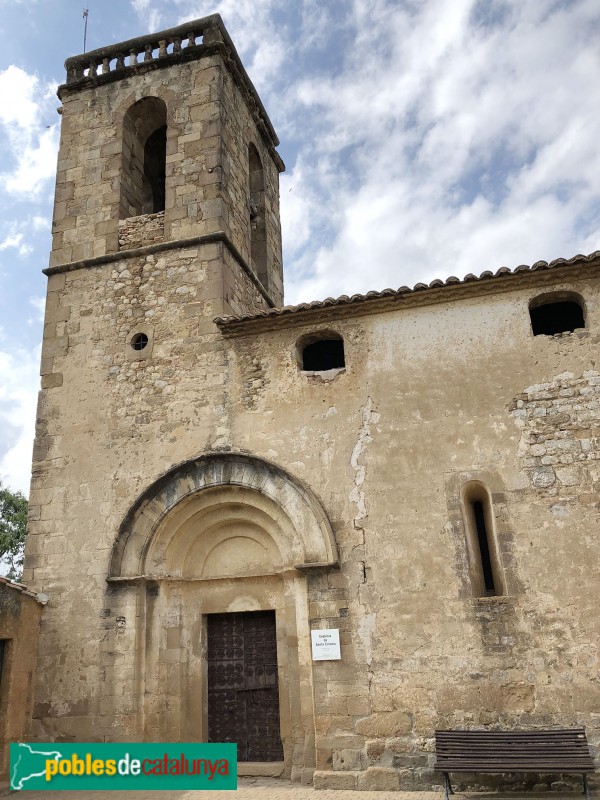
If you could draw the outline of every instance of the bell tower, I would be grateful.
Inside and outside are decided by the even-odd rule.
[[[226,452],[236,447],[231,434],[230,357],[213,319],[223,315],[258,312],[283,303],[278,177],[284,166],[276,150],[278,138],[218,14],[162,32],[134,39],[68,59],[66,83],[59,88],[62,120],[47,298],[27,547],[24,580],[49,596],[42,629],[33,732],[38,738],[87,741],[144,736],[140,696],[131,689],[144,607],[140,599],[153,589],[137,583],[131,600],[118,581],[108,582],[112,549],[119,530],[138,497],[171,468],[205,453]]]
[[[224,269],[225,283],[235,283],[243,272],[247,297],[224,291],[222,310],[265,307],[282,304],[281,242],[279,216],[278,175],[285,167],[276,151],[278,138],[218,14],[150,36],[134,39],[66,60],[67,81],[57,92],[63,104],[50,275],[150,254],[155,255],[218,243],[237,266]]]

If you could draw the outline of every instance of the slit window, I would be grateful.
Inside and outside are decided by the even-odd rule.
[[[472,503],[472,508],[477,536],[482,575],[486,594],[495,595],[496,591],[491,561],[490,555],[488,535],[486,527],[483,505],[481,501],[476,501]]]
[[[585,318],[582,298],[573,293],[556,293],[558,294],[543,295],[533,300],[530,304],[529,310],[532,330],[534,336],[543,335],[552,335],[563,333],[572,332],[577,329],[585,328]]]
[[[495,596],[504,594],[502,571],[494,529],[494,518],[491,497],[483,484],[472,483],[467,485],[463,494],[463,504],[465,512],[467,547],[473,592],[474,596]]]
[[[305,371],[327,371],[335,369],[341,369],[345,367],[344,341],[341,337],[337,336],[334,338],[321,338],[310,342],[304,345],[301,350],[302,360],[302,369]]]

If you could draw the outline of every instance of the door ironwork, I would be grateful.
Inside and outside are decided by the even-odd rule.
[[[268,762],[284,760],[280,731],[278,680],[275,616],[275,611],[212,614],[207,616],[208,652],[208,742],[232,742],[238,744],[238,761]]]

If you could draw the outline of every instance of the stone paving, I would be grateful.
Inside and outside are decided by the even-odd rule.
[[[316,790],[280,779],[264,778],[239,778],[237,792],[223,791],[135,791],[109,792],[91,791],[75,793],[68,793],[64,800],[128,800],[232,800],[233,796],[237,800],[443,800],[444,792],[418,791],[388,791]],[[543,793],[527,792],[501,793],[496,792],[484,793],[458,793],[454,794],[454,800],[574,800],[581,795],[577,792],[564,793],[560,792]],[[23,800],[47,800],[48,792],[29,792],[23,793]],[[6,784],[0,784],[0,798],[8,797],[15,798],[22,793],[11,792],[6,788]]]

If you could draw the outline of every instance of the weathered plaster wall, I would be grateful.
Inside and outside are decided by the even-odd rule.
[[[158,645],[142,669],[140,643],[156,623],[149,624],[147,590],[106,587],[111,549],[120,525],[140,493],[174,465],[212,450],[247,452],[280,466],[314,492],[333,527],[341,568],[307,573],[284,603],[275,582],[260,602],[278,608],[292,649],[297,648],[296,619],[303,602],[309,627],[340,627],[343,661],[309,665],[304,691],[314,694],[316,763],[289,755],[288,774],[306,781],[314,766],[316,786],[394,787],[432,785],[433,729],[474,725],[535,726],[585,724],[595,752],[599,741],[596,588],[599,582],[594,462],[591,458],[598,422],[594,406],[599,288],[593,275],[556,283],[582,292],[588,306],[588,330],[559,338],[531,336],[527,302],[548,287],[520,281],[502,291],[377,314],[332,319],[322,312],[312,321],[224,340],[209,319],[225,304],[236,311],[259,303],[221,245],[198,251],[183,250],[51,278],[49,313],[67,317],[46,342],[53,359],[42,398],[32,497],[33,518],[27,565],[37,588],[50,594],[42,648],[36,727],[38,737],[95,738],[192,735],[188,717],[166,711],[197,702],[203,650],[184,620],[227,609],[234,595],[246,610],[252,581],[212,590],[165,584],[156,597],[159,626],[147,641],[160,642],[166,628],[181,628],[183,638]],[[492,494],[507,596],[473,597],[459,489],[469,480],[481,480]],[[301,373],[295,342],[318,329],[334,330],[345,338],[346,370],[324,376]],[[548,464],[556,471],[553,485],[536,486],[540,436],[550,452],[566,433],[586,455],[586,462]],[[149,350],[134,354],[127,343],[137,329],[149,332]],[[141,676],[154,684],[152,706],[142,712]],[[160,693],[171,663],[180,676]],[[300,699],[289,696],[289,715],[298,710]]]
[[[0,580],[0,640],[4,640],[4,654],[0,685],[0,779],[8,779],[9,763],[9,747],[11,742],[25,741],[29,733],[33,703],[33,679],[36,667],[39,629],[42,606],[32,595]]]
[[[545,289],[531,286],[495,295],[334,322],[323,311],[319,321],[232,340],[235,391],[231,446],[261,454],[283,465],[314,488],[332,520],[341,556],[341,571],[309,580],[310,625],[342,629],[343,662],[314,665],[318,785],[407,787],[429,781],[435,727],[585,725],[596,752],[600,738],[596,596],[600,575],[598,564],[598,500],[595,461],[599,419],[597,404],[598,286],[586,279],[556,286],[578,288],[588,304],[588,330],[558,337],[532,337],[527,302]],[[491,490],[507,596],[473,597],[459,488],[472,479],[481,481]],[[347,371],[328,381],[305,375],[298,368],[294,343],[321,327],[344,335]]]

